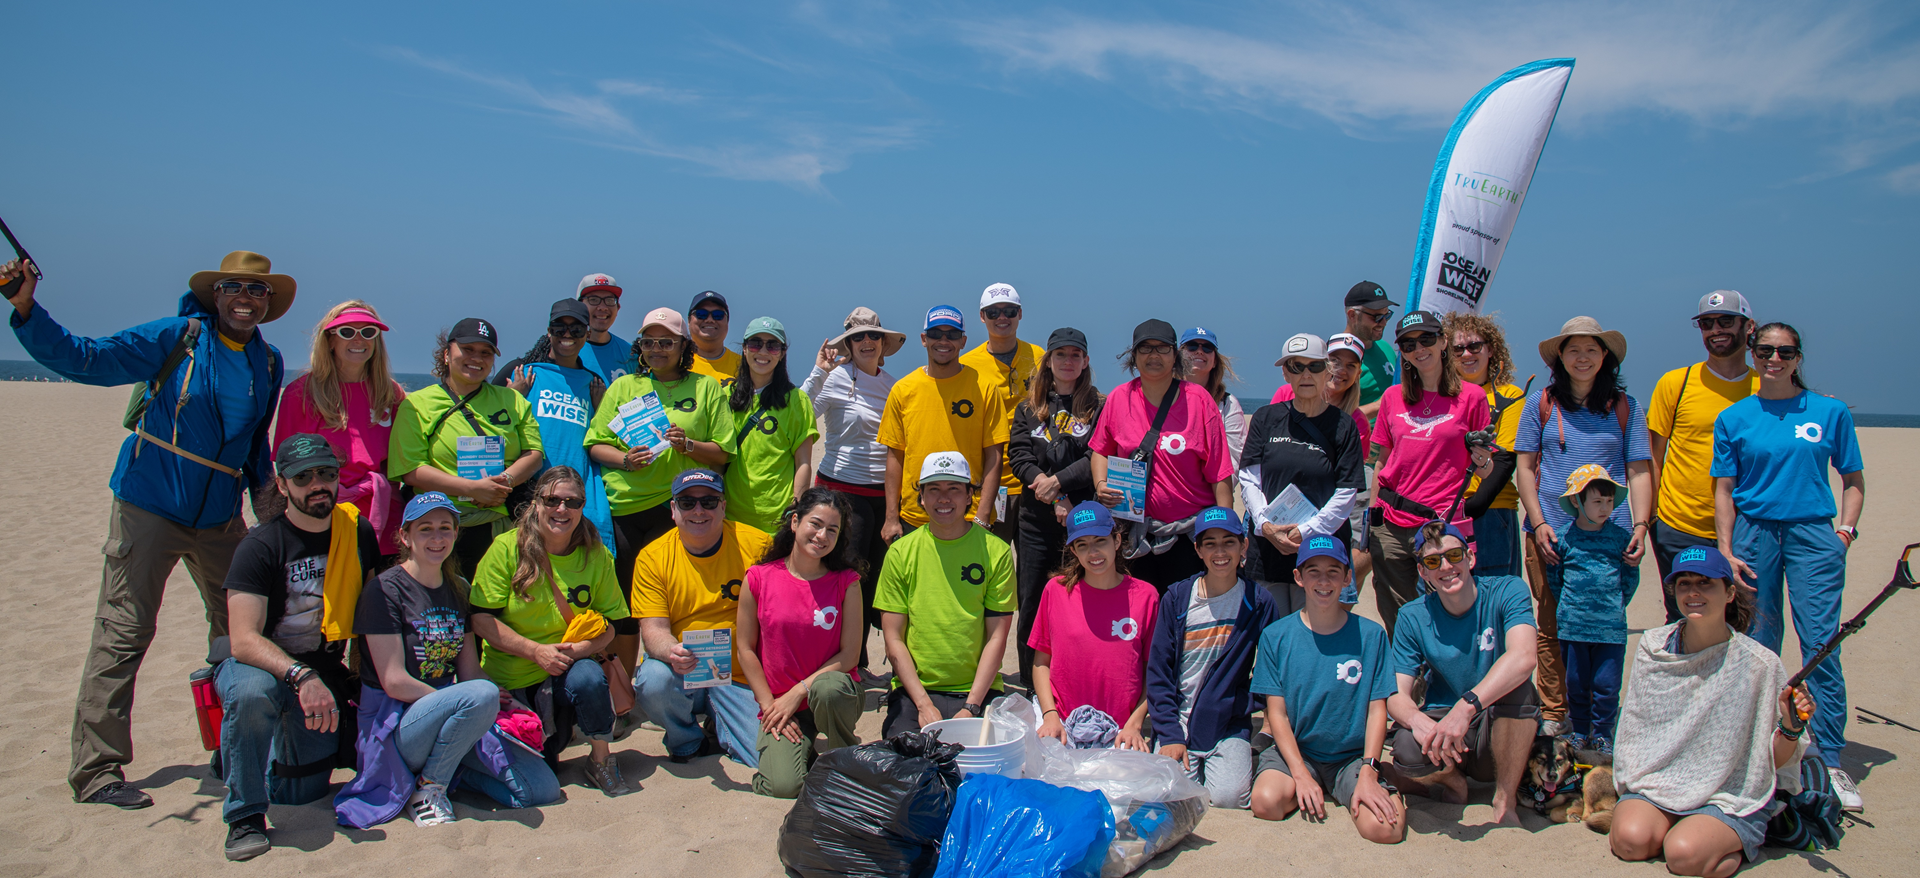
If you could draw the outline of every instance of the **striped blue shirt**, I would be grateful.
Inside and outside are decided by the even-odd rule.
[[[1557,532],[1573,520],[1561,506],[1560,497],[1567,489],[1567,478],[1583,464],[1600,464],[1620,484],[1627,484],[1627,461],[1649,461],[1651,456],[1644,410],[1631,396],[1624,396],[1629,408],[1624,455],[1620,425],[1617,415],[1611,412],[1594,413],[1583,408],[1572,412],[1555,403],[1550,421],[1542,425],[1539,408],[1541,393],[1529,393],[1521,417],[1514,450],[1521,453],[1539,452],[1539,503],[1547,523]],[[1626,496],[1618,496],[1611,522],[1630,530],[1634,519]],[[1565,448],[1561,444],[1561,427],[1564,422]]]

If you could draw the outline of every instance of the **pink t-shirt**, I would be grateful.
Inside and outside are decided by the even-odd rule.
[[[1352,414],[1360,437],[1369,437],[1373,429],[1364,414],[1357,408]],[[1283,383],[1275,393],[1271,402],[1275,404],[1294,399],[1295,393],[1291,384]]]
[[[1176,406],[1168,413],[1152,463],[1146,507],[1147,516],[1166,523],[1187,518],[1216,503],[1211,485],[1227,478],[1236,467],[1227,446],[1224,426],[1216,403],[1203,387],[1179,381],[1180,395]],[[1152,425],[1156,409],[1146,399],[1137,378],[1117,387],[1108,397],[1088,447],[1094,452],[1108,457],[1129,458]]]
[[[1381,396],[1381,405],[1371,441],[1385,448],[1385,463],[1377,471],[1377,485],[1390,488],[1401,496],[1444,514],[1463,493],[1468,477],[1469,455],[1465,443],[1465,433],[1487,429],[1491,415],[1483,388],[1463,382],[1458,395],[1449,398],[1430,390],[1424,391],[1419,401],[1410,407],[1404,402],[1401,385],[1393,385]],[[1415,527],[1423,520],[1386,504],[1376,491],[1374,505],[1384,507],[1385,520],[1397,526]],[[1459,508],[1451,522],[1470,537],[1472,523]]]
[[[308,375],[302,375],[285,388],[276,415],[273,444],[275,450],[286,437],[302,433],[316,433],[326,438],[341,463],[339,501],[351,503],[367,517],[379,540],[382,555],[399,551],[395,538],[402,510],[399,494],[385,474],[393,412],[372,413],[366,383],[341,383],[341,402],[347,417],[345,429],[332,429],[307,402]],[[396,406],[405,393],[396,383],[394,402]]]
[[[1051,655],[1049,679],[1062,720],[1081,704],[1090,704],[1123,725],[1144,697],[1144,670],[1156,621],[1159,594],[1152,584],[1126,576],[1116,588],[1101,590],[1082,582],[1068,590],[1056,576],[1045,585],[1029,639],[1029,647]]]
[[[747,572],[743,584],[754,596],[759,635],[756,649],[772,694],[780,697],[832,659],[840,650],[842,631],[842,609],[848,586],[858,581],[857,570],[831,571],[809,582],[791,574],[785,559],[754,565]]]

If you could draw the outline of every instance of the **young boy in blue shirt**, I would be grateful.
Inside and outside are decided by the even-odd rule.
[[[1347,807],[1356,830],[1367,840],[1383,844],[1400,843],[1406,832],[1404,803],[1381,782],[1379,759],[1385,745],[1388,715],[1387,698],[1395,692],[1395,678],[1389,668],[1387,635],[1380,624],[1354,614],[1338,598],[1350,579],[1350,560],[1344,543],[1335,536],[1313,536],[1300,547],[1293,576],[1305,595],[1305,607],[1274,622],[1261,635],[1251,691],[1266,698],[1266,727],[1275,744],[1259,756],[1250,807],[1260,819],[1280,820],[1299,808],[1316,820],[1325,820],[1324,799],[1329,793],[1337,804]]]
[[[1574,518],[1556,533],[1561,563],[1550,568],[1549,586],[1556,596],[1556,618],[1566,677],[1570,730],[1568,739],[1575,749],[1610,754],[1617,717],[1627,635],[1626,607],[1638,585],[1638,569],[1623,558],[1632,535],[1610,520],[1616,505],[1627,489],[1598,464],[1588,464],[1573,471],[1559,503]]]

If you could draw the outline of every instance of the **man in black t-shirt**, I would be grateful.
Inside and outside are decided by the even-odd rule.
[[[344,633],[322,623],[351,617],[326,614],[325,587],[328,564],[358,564],[358,573],[342,572],[365,584],[378,561],[378,542],[367,518],[335,513],[340,463],[323,436],[299,433],[281,442],[276,454],[276,483],[288,503],[284,512],[251,530],[236,548],[226,581],[231,656],[219,666],[215,683],[223,703],[221,758],[227,793],[222,814],[229,827],[225,850],[228,860],[247,860],[269,849],[265,818],[269,803],[304,804],[327,794],[338,745],[339,720],[348,673],[343,663]],[[332,558],[335,521],[356,520],[353,535],[342,535],[342,550]]]

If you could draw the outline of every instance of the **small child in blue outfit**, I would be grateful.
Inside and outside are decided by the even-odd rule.
[[[1561,563],[1550,570],[1549,585],[1557,600],[1556,620],[1566,672],[1570,741],[1576,748],[1610,754],[1619,705],[1627,633],[1626,608],[1638,586],[1638,569],[1623,559],[1632,535],[1609,519],[1627,489],[1599,465],[1591,464],[1575,469],[1559,502],[1574,519],[1556,533]]]

